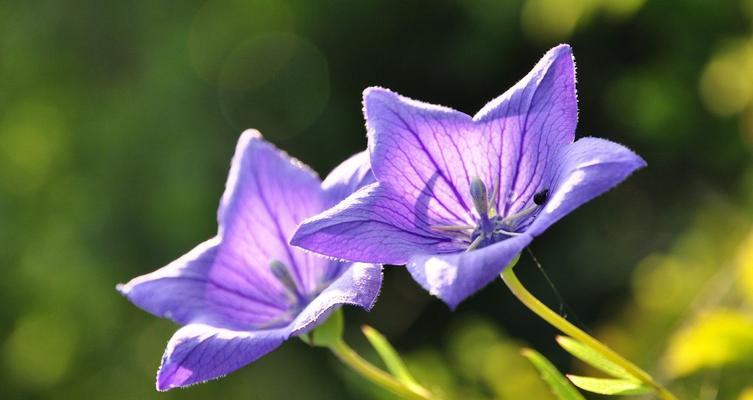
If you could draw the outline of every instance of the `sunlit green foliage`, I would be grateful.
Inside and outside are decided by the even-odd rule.
[[[384,336],[373,328],[369,326],[365,326],[361,329],[373,348],[381,358],[387,369],[390,373],[396,377],[398,381],[408,386],[417,385],[415,378],[411,374],[399,354]]]
[[[674,375],[685,375],[695,373],[702,369],[712,369],[724,367],[733,367],[740,363],[744,366],[753,367],[753,317],[744,313],[731,310],[718,309],[700,315],[687,326],[673,337],[667,354],[668,360],[667,367],[669,372]]]
[[[539,353],[531,349],[523,349],[522,353],[540,372],[542,380],[546,382],[555,397],[559,400],[584,400],[583,396],[578,391],[556,368],[555,366]]]
[[[576,386],[586,391],[606,395],[635,395],[648,394],[652,392],[651,388],[633,380],[586,377],[574,375],[568,375],[567,378]]]
[[[620,366],[615,364],[593,349],[571,338],[564,336],[558,336],[557,341],[561,346],[573,356],[606,374],[616,378],[631,380],[638,380],[633,376]]]

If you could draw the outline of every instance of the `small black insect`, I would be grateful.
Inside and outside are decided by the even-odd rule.
[[[533,200],[536,205],[541,205],[547,201],[549,193],[549,189],[544,189],[534,195]]]

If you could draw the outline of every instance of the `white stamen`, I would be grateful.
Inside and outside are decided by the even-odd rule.
[[[508,231],[500,228],[495,228],[495,233],[500,233],[511,236],[517,236],[521,235],[521,233]]]
[[[440,231],[459,231],[470,230],[474,229],[474,227],[470,225],[441,225],[437,226],[431,226],[431,230],[432,229]]]
[[[466,252],[469,252],[475,249],[480,245],[483,240],[483,236],[481,235],[479,235],[471,244],[466,250]]]
[[[502,224],[506,226],[510,226],[516,222],[516,221],[526,217],[541,207],[541,206],[537,205],[533,205],[529,207],[512,215],[506,217],[502,220]]]

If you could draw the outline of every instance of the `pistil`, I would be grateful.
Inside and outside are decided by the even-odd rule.
[[[280,261],[274,259],[269,262],[269,267],[272,273],[282,285],[286,292],[286,294],[293,304],[304,304],[308,301],[299,289],[294,279],[288,266]]]

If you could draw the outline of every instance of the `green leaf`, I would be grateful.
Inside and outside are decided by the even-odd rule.
[[[542,379],[546,382],[557,399],[562,400],[584,400],[584,398],[577,390],[544,356],[532,349],[526,348],[521,351],[521,354],[529,360],[540,373]]]
[[[395,349],[382,334],[375,329],[367,325],[362,326],[363,333],[381,358],[389,371],[401,382],[409,386],[418,386],[417,382],[409,372],[405,364]]]
[[[322,347],[330,347],[332,346],[341,340],[344,327],[344,319],[342,309],[338,309],[330,315],[326,322],[325,322],[306,334],[299,335],[299,338],[311,346]]]
[[[639,382],[640,380],[620,366],[609,360],[600,353],[588,346],[576,340],[566,336],[557,336],[556,339],[560,346],[575,357],[597,369],[613,377]]]
[[[569,375],[566,377],[576,386],[584,390],[595,393],[607,395],[637,395],[646,394],[652,392],[652,388],[641,383],[632,380],[614,379],[609,379]]]

